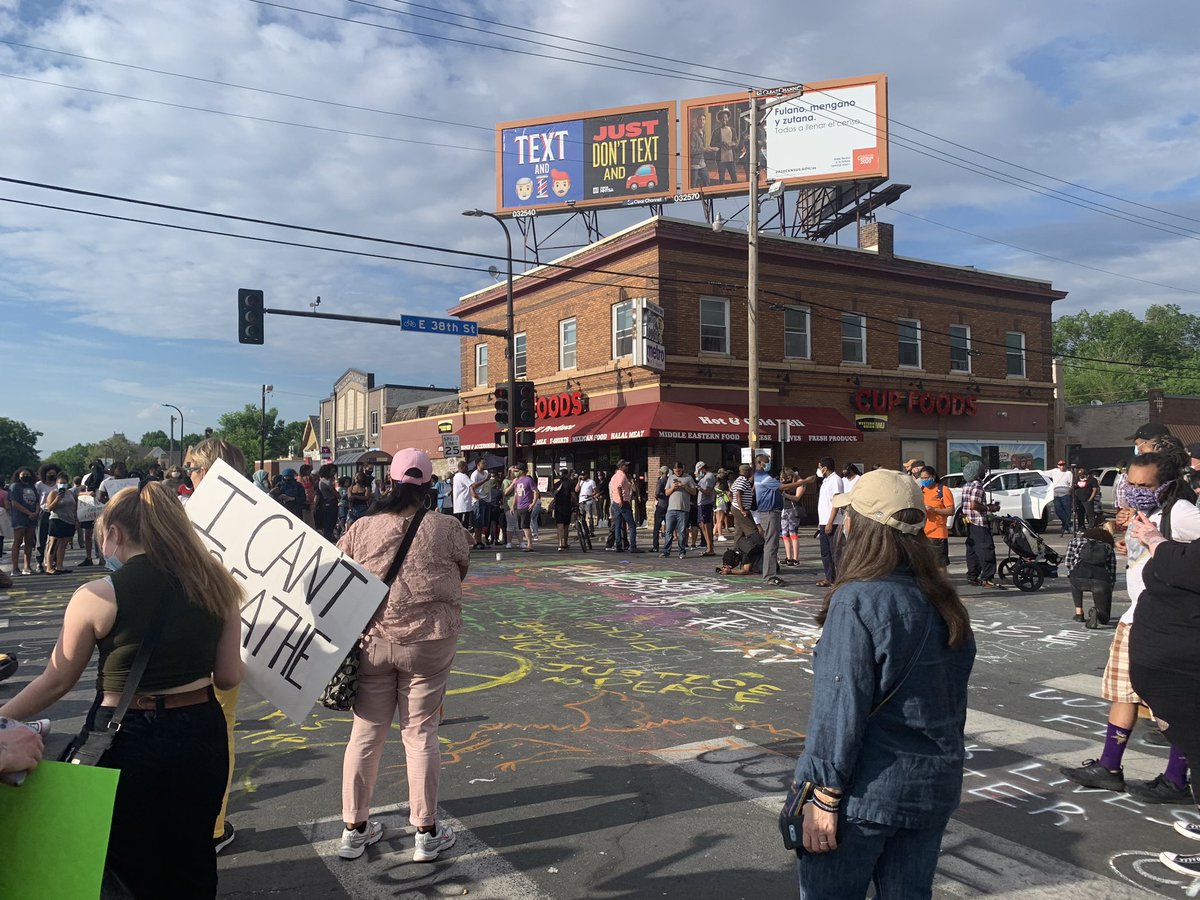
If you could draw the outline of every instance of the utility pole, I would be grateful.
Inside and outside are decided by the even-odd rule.
[[[265,471],[265,450],[266,428],[266,397],[267,393],[273,391],[273,385],[267,384],[263,384],[261,394],[260,440],[260,469]]]
[[[757,92],[751,89],[749,103],[749,160],[748,164],[749,186],[748,231],[747,307],[748,363],[748,440],[752,458],[759,445],[758,429],[759,423],[758,292],[758,184],[759,180],[758,125],[759,106]]]

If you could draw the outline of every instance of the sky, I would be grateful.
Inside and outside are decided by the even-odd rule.
[[[215,425],[220,413],[259,401],[261,383],[275,386],[270,402],[290,421],[311,414],[349,366],[375,372],[377,382],[455,387],[460,381],[457,340],[379,327],[268,316],[263,347],[236,343],[236,293],[241,286],[264,289],[269,306],[303,310],[320,296],[320,311],[369,316],[444,315],[459,296],[487,285],[505,243],[496,222],[461,217],[463,208],[495,208],[494,124],[508,120],[876,73],[888,74],[892,180],[913,187],[878,217],[895,225],[897,254],[1045,279],[1070,293],[1055,315],[1176,303],[1195,311],[1200,287],[1200,93],[1200,5],[1193,2],[956,4],[935,0],[830,5],[764,0],[728,6],[622,0],[362,2],[347,0],[206,0],[201,4],[140,0],[0,0],[0,177],[468,252],[462,256],[287,230],[0,182],[0,356],[7,389],[0,413],[40,431],[42,454],[121,431],[135,440],[145,431],[168,429],[171,403],[183,411],[188,432]],[[646,216],[645,211],[601,211],[598,224],[607,235]],[[556,236],[555,243],[583,243],[586,235],[575,218]],[[188,231],[186,227],[312,245],[296,247]],[[181,226],[174,229],[47,208],[59,207]],[[699,203],[670,206],[669,215],[701,219]],[[745,204],[729,198],[716,204],[727,219]],[[367,258],[338,249],[402,258]]]

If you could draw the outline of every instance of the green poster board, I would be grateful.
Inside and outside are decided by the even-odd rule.
[[[56,900],[96,900],[99,896],[119,772],[113,769],[45,761],[16,788],[0,783],[0,822],[7,823],[0,856],[0,898],[52,897]]]

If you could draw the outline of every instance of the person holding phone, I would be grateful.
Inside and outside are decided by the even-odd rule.
[[[63,568],[67,548],[76,531],[78,501],[68,474],[60,471],[57,476],[54,490],[47,496],[46,507],[49,519],[45,557],[42,561],[47,574],[64,574],[71,571]]]

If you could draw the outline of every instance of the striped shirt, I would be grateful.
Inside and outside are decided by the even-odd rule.
[[[754,483],[752,479],[745,476],[740,476],[732,483],[731,490],[735,507],[740,507],[743,512],[748,513],[751,511],[754,489]]]

